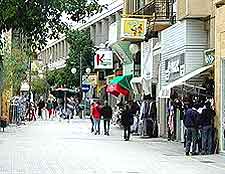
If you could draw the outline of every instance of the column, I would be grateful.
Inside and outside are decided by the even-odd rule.
[[[101,42],[101,24],[102,23],[98,22],[96,24],[96,46],[99,46]]]
[[[109,24],[107,19],[103,19],[102,22],[102,43],[104,43],[109,40]]]
[[[116,15],[115,19],[116,17],[117,27],[117,40],[119,40],[121,35],[121,16],[120,12],[116,12],[116,13],[115,17]]]
[[[95,38],[96,30],[95,32],[96,28],[95,30],[95,25],[91,25],[90,28],[90,36],[93,43],[95,44]]]

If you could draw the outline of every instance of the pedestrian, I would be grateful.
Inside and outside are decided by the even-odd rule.
[[[101,106],[99,101],[97,101],[94,105],[93,107],[92,114],[94,122],[94,130],[96,136],[97,134],[100,135],[100,127],[101,113]]]
[[[190,149],[192,144],[192,150],[191,154],[193,155],[197,155],[196,151],[196,147],[198,132],[198,123],[197,119],[199,116],[196,105],[193,106],[193,109],[190,104],[189,104],[188,108],[184,116],[184,120],[183,121],[186,128],[186,147],[185,152],[186,150],[186,156],[190,155]]]
[[[94,132],[94,121],[93,116],[94,118],[93,114],[94,116],[94,102],[92,102],[91,105],[90,111],[91,109],[90,113],[91,127],[91,133]]]
[[[57,100],[55,98],[53,101],[53,115],[55,118],[56,114],[56,109],[58,105]]]
[[[109,106],[107,101],[106,100],[102,109],[102,114],[104,122],[104,134],[109,136],[110,124],[110,122],[112,118],[112,110],[111,106]]]
[[[49,118],[50,119],[52,115],[53,104],[50,99],[49,101],[48,99],[47,106],[47,107]]]
[[[202,130],[202,155],[211,154],[213,153],[213,132],[214,118],[216,114],[214,110],[211,107],[211,103],[209,102],[206,103],[206,108],[202,110],[201,118]]]
[[[125,141],[129,141],[130,137],[131,129],[131,125],[133,124],[134,120],[133,115],[130,111],[130,107],[127,105],[126,104],[122,112],[121,117],[121,123],[124,129],[124,139]]]
[[[38,104],[38,118],[41,118],[43,121],[43,115],[42,114],[43,112],[42,111],[45,106],[45,102],[44,102],[43,98],[41,98]]]

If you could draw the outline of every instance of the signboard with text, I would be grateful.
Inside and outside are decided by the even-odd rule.
[[[94,66],[95,64],[94,68],[97,69],[113,69],[113,55],[112,51],[100,50],[98,52],[97,50],[94,60]]]

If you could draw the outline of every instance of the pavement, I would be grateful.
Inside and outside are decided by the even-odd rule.
[[[176,142],[168,142],[164,139],[159,138],[153,139],[143,139],[139,137],[132,137],[130,142],[122,140],[122,130],[116,128],[112,128],[110,136],[100,135],[94,135],[90,133],[90,125],[89,120],[82,120],[76,119],[70,122],[64,121],[40,121],[29,123],[27,125],[18,127],[14,126],[7,128],[5,133],[0,132],[0,174],[171,174],[169,173],[178,174],[225,174],[225,156],[221,155],[201,156],[193,156],[188,157],[184,156],[183,144]]]

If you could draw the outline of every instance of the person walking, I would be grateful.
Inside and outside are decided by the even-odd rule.
[[[126,104],[122,112],[121,117],[121,123],[124,129],[124,139],[125,141],[129,141],[130,137],[131,129],[131,125],[132,125],[134,120],[133,115],[130,111],[130,107],[127,105]]]
[[[101,107],[100,102],[97,101],[94,105],[93,107],[92,114],[94,122],[94,130],[96,136],[97,134],[100,135],[100,126],[101,112]]]
[[[107,101],[106,100],[102,109],[102,114],[104,122],[104,134],[109,136],[110,125],[110,121],[112,118],[112,110],[111,106],[109,106]]]
[[[50,99],[49,101],[48,99],[47,106],[47,107],[49,118],[50,119],[52,115],[53,104]]]
[[[91,127],[91,133],[94,132],[94,121],[93,117],[94,113],[94,102],[92,102],[91,105],[90,111],[91,109],[90,113]]]
[[[189,156],[190,154],[190,150],[192,144],[192,150],[191,154],[193,155],[197,155],[196,151],[196,147],[198,131],[198,123],[197,119],[199,116],[196,106],[194,104],[193,109],[190,104],[184,116],[184,124],[186,128],[186,138],[187,136],[186,143],[186,147],[185,152],[186,150],[186,156]]]
[[[45,106],[45,102],[44,102],[43,98],[41,98],[38,104],[38,118],[41,118],[43,121],[43,115],[42,112],[43,114],[42,110],[43,110]]]
[[[202,130],[202,155],[211,154],[213,153],[213,134],[213,130],[214,118],[216,114],[214,110],[211,107],[211,103],[209,102],[206,103],[206,108],[202,110],[201,118]]]

